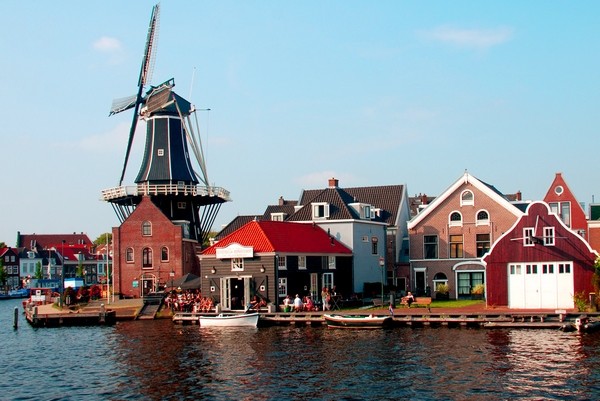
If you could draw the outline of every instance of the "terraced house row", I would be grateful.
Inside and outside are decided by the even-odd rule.
[[[418,296],[445,296],[452,299],[459,298],[485,297],[489,305],[523,308],[573,308],[573,294],[592,292],[591,278],[599,244],[600,205],[590,205],[589,219],[559,172],[555,177],[544,199],[539,201],[524,201],[520,192],[508,195],[466,172],[435,198],[424,195],[409,197],[405,185],[352,188],[341,188],[337,179],[330,179],[327,189],[303,191],[299,201],[280,200],[277,205],[268,206],[262,215],[239,216],[218,234],[213,245],[200,255],[204,290],[227,304],[230,297],[243,300],[256,293],[277,303],[288,294],[309,294],[318,300],[323,287],[333,288],[346,299],[355,297],[378,297],[382,281],[386,293],[394,289],[399,295],[410,290]],[[291,234],[288,227],[299,222],[321,228],[314,236]],[[352,260],[348,262],[348,254],[339,250],[343,245],[351,252]],[[306,246],[318,243],[324,246],[317,251]],[[483,289],[483,294],[475,293],[478,288]]]

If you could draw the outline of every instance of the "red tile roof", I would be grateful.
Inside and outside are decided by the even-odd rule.
[[[246,246],[252,246],[255,253],[275,252],[305,254],[340,254],[351,255],[353,251],[332,237],[320,227],[312,224],[271,221],[251,221],[202,252],[203,255],[209,255],[216,254],[216,248],[222,248],[234,243]]]

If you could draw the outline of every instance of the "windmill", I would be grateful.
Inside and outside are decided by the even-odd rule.
[[[175,82],[172,78],[156,86],[148,85],[153,67],[159,18],[159,5],[155,5],[152,11],[136,94],[131,96],[113,101],[110,113],[112,115],[133,109],[133,118],[130,130],[123,167],[118,187],[102,190],[102,199],[111,203],[120,221],[125,221],[139,203],[143,196],[150,196],[153,202],[173,223],[182,225],[187,238],[201,242],[207,239],[208,233],[222,204],[231,200],[228,191],[220,187],[211,186],[209,182],[195,108],[191,103],[174,92]],[[138,120],[146,121],[146,140],[143,158],[134,186],[124,186],[123,182],[127,168]]]

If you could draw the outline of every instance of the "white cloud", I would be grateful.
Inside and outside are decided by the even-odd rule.
[[[118,39],[109,37],[102,37],[93,43],[93,48],[102,52],[106,52],[111,53],[120,51],[122,48],[121,42]]]
[[[110,131],[92,135],[83,138],[79,141],[73,143],[73,147],[86,152],[103,153],[109,153],[120,152],[124,153],[129,135],[130,123],[125,122],[121,122]],[[138,124],[136,132],[136,139],[138,135],[143,135],[145,127],[139,127],[144,124]]]
[[[505,43],[512,39],[514,33],[514,29],[507,27],[501,27],[493,29],[468,29],[446,26],[442,26],[423,33],[426,38],[437,41],[461,47],[480,49],[487,49],[500,44]]]

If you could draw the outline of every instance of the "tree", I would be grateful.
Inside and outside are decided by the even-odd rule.
[[[98,246],[102,245],[106,245],[107,241],[107,235],[108,237],[108,243],[110,244],[112,241],[112,233],[107,233],[109,232],[101,234],[93,241],[94,246],[95,245]]]
[[[7,247],[5,243],[6,242],[0,241],[0,250],[1,248],[5,248]]]
[[[3,288],[5,288],[7,279],[7,273],[4,266],[4,262],[0,257],[0,283]]]
[[[34,278],[37,279],[43,279],[43,275],[41,262],[39,260],[36,264],[36,268]]]

